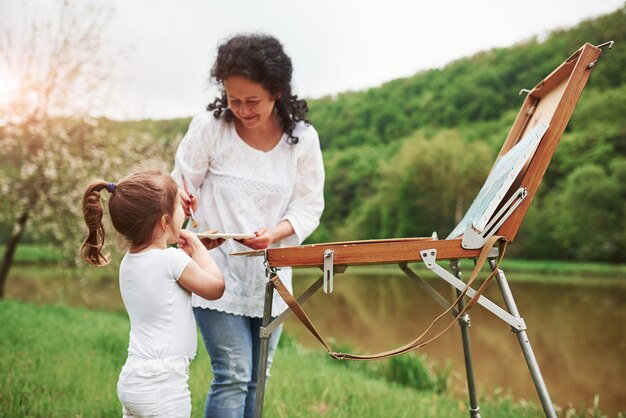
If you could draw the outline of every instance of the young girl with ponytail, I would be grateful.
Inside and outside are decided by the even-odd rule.
[[[142,171],[130,175],[116,184],[103,181],[93,182],[83,195],[83,211],[89,234],[80,250],[81,257],[90,264],[100,267],[109,263],[109,257],[103,253],[105,230],[102,220],[104,212],[100,194],[104,191],[109,192],[108,207],[113,226],[127,241],[129,249],[120,264],[119,281],[122,298],[130,320],[130,337],[127,360],[120,374],[117,389],[124,416],[191,416],[191,402],[188,380],[189,362],[195,357],[197,345],[196,326],[191,304],[191,291],[211,301],[220,298],[224,291],[224,281],[220,271],[202,242],[193,233],[181,229],[185,218],[176,182],[167,174],[156,171]],[[171,244],[178,244],[178,248],[167,247]]]

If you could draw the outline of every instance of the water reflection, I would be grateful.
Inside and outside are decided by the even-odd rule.
[[[594,396],[600,394],[600,410],[611,414],[626,410],[626,389],[622,383],[626,372],[626,337],[624,322],[626,318],[626,286],[618,282],[611,285],[566,285],[513,281],[510,285],[520,311],[526,322],[528,335],[553,401],[560,406],[572,405],[578,409],[592,405]],[[333,338],[338,345],[354,347],[359,353],[371,353],[390,349],[410,341],[420,334],[433,319],[442,312],[442,308],[426,295],[411,279],[402,276],[386,277],[346,275],[335,276],[334,291],[331,295],[317,294],[306,302],[305,309],[324,337]],[[471,312],[471,341],[476,381],[479,388],[488,393],[499,387],[511,392],[516,399],[526,399],[539,404],[538,398],[518,342],[508,325],[478,305]],[[451,362],[457,377],[453,383],[457,391],[465,387],[462,346],[459,328],[455,325],[449,332],[421,350],[439,363]],[[286,322],[286,329],[305,346],[324,349],[293,316]],[[310,270],[295,271],[295,293],[299,294],[316,279]],[[429,283],[448,298],[452,290],[445,282],[432,278]],[[498,305],[503,305],[496,282],[484,294]],[[439,322],[448,324],[453,316],[447,316]]]

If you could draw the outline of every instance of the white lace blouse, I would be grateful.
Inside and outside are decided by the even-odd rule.
[[[298,245],[316,229],[323,210],[324,167],[317,133],[312,126],[299,122],[292,134],[300,139],[297,144],[288,144],[286,133],[272,150],[265,152],[251,147],[238,136],[233,123],[227,123],[207,111],[194,117],[176,152],[175,165],[172,175],[182,188],[181,174],[184,175],[189,191],[199,199],[195,214],[199,224],[198,231],[213,229],[229,233],[251,233],[263,227],[273,227],[283,220],[288,220],[295,230],[295,234],[272,246]],[[262,257],[228,256],[231,252],[250,250],[232,238],[210,252],[224,275],[226,287],[223,297],[215,301],[209,301],[193,294],[192,305],[239,315],[262,318],[265,286],[267,282]],[[275,291],[272,315],[279,315],[287,306]],[[291,269],[280,269],[279,275],[288,289],[292,290]]]

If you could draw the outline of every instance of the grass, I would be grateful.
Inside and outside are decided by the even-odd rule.
[[[85,310],[48,306],[40,309],[30,305],[7,301],[3,301],[0,306],[0,317],[3,324],[0,341],[2,372],[0,376],[0,415],[17,417],[40,416],[109,416],[120,415],[121,408],[116,405],[115,387],[120,361],[125,355],[128,327],[126,319],[121,315],[99,313]]]
[[[58,263],[64,258],[61,250],[51,245],[45,245],[25,244],[23,243],[18,245],[14,258],[14,262],[18,264],[24,264],[37,263],[41,264]],[[0,254],[4,255],[6,245],[0,245]]]
[[[125,359],[128,340],[129,323],[125,314],[48,305],[41,306],[6,300],[0,302],[0,370],[0,416],[53,417],[119,416],[121,411],[115,389],[119,371]],[[467,415],[466,403],[437,390],[417,390],[410,381],[391,382],[377,363],[351,363],[338,362],[318,352],[309,352],[287,337],[282,343],[275,360],[266,396],[265,417],[463,417]],[[199,341],[198,357],[191,364],[190,389],[192,394],[194,418],[202,415],[205,394],[211,379],[210,360]],[[515,403],[507,396],[489,396],[482,399],[481,412],[488,417],[535,417],[543,415],[537,405]]]
[[[626,277],[626,264],[618,264],[587,262],[552,260],[525,260],[504,258],[502,266],[508,270],[518,272],[525,272],[537,274],[562,275],[608,277]]]

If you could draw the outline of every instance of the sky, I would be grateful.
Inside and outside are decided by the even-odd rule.
[[[123,59],[116,63],[112,76],[114,82],[107,91],[107,98],[93,105],[93,113],[117,119],[165,118],[188,117],[201,112],[218,90],[207,80],[218,43],[237,32],[264,32],[275,36],[281,41],[294,66],[293,89],[301,98],[313,98],[377,86],[396,78],[410,76],[422,70],[441,67],[454,60],[496,47],[507,47],[534,37],[545,38],[551,30],[573,26],[582,20],[611,12],[623,6],[624,0],[527,0],[523,2],[506,0],[384,0],[248,0],[230,1],[198,0],[82,0],[87,2],[111,5],[113,12],[106,29],[107,46],[113,51],[124,51]],[[0,0],[0,29],[19,27],[25,9],[23,0]],[[10,94],[11,83],[18,78],[5,68],[0,59],[0,95]],[[29,2],[43,11],[53,13],[59,2],[54,0],[37,0]],[[573,51],[563,51],[564,59]]]

